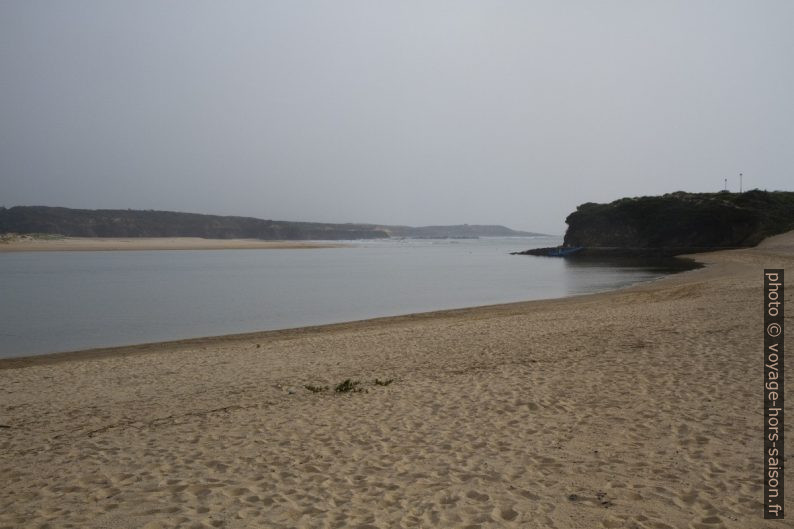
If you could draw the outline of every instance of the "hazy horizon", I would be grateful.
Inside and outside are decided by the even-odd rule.
[[[738,191],[738,173],[744,173],[743,189],[791,189],[794,160],[794,71],[788,67],[794,50],[794,35],[788,26],[794,15],[794,2],[752,1],[690,2],[421,2],[377,4],[363,1],[323,2],[55,2],[7,1],[0,4],[0,206],[41,205],[91,209],[153,209],[295,221],[402,225],[501,224],[517,230],[563,234],[565,217],[581,203],[679,191],[719,191],[727,177],[729,190]]]

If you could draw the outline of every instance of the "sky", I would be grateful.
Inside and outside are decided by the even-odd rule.
[[[502,224],[517,229],[562,234],[565,217],[581,203],[678,191],[718,191],[725,185],[737,192],[742,172],[744,189],[791,189],[794,181],[794,3],[789,0],[530,1],[468,0],[319,1],[3,0],[0,4],[0,206],[45,205],[84,208],[160,209],[285,220],[421,225],[440,224]]]

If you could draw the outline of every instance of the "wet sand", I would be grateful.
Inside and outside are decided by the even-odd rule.
[[[305,249],[342,247],[349,246],[342,243],[309,241],[267,241],[255,239],[208,239],[187,237],[117,238],[78,238],[74,237],[52,238],[34,238],[22,236],[10,238],[0,242],[0,252],[61,251],[79,251],[188,250],[258,249]]]
[[[794,232],[767,240],[757,248],[698,255],[707,267],[609,293],[372,320],[346,324],[0,361],[0,527],[154,528],[158,527],[279,528],[502,527],[513,528],[789,528],[791,524],[762,520],[762,270],[794,266]],[[334,385],[348,378],[360,381],[361,393],[335,394]],[[330,387],[315,394],[303,386]],[[383,387],[374,379],[394,381]]]

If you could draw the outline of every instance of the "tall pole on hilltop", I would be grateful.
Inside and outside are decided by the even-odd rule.
[[[725,178],[724,181],[724,191],[727,191],[728,187],[727,189],[727,178]]]
[[[739,174],[740,180],[739,192],[742,193],[742,183],[743,173],[741,173]]]

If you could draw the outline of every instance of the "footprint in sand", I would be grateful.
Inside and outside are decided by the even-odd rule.
[[[473,491],[470,491],[466,494],[467,498],[477,501],[481,502],[485,502],[489,500],[490,496],[487,494],[482,494],[476,491],[472,490]]]

